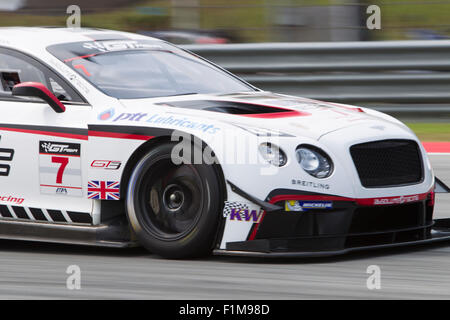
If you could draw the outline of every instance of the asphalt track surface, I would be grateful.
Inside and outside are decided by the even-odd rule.
[[[388,299],[393,298],[450,299],[450,243],[437,244],[417,247],[356,253],[334,258],[271,260],[230,257],[212,257],[200,260],[183,261],[165,260],[150,254],[141,248],[125,249],[103,249],[87,247],[7,241],[0,241],[0,299],[200,299],[324,299],[331,298],[354,299]],[[437,176],[450,183],[450,156],[432,155],[432,161]],[[66,270],[69,265],[78,265],[81,270],[81,290],[68,290],[66,286],[67,277]],[[381,268],[381,290],[369,290],[366,285],[367,269],[372,264]],[[450,194],[438,196],[436,217],[450,217]]]

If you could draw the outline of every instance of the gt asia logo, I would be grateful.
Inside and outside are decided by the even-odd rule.
[[[230,220],[243,221],[251,221],[255,223],[259,223],[261,219],[263,214],[263,210],[258,211],[256,210],[251,210],[251,211],[247,209],[244,210],[240,209],[236,209],[232,208],[230,216]]]
[[[56,143],[45,141],[40,141],[40,153],[48,154],[49,153],[57,154],[76,155],[80,155],[80,151],[79,144],[65,143]]]
[[[114,170],[118,170],[121,166],[121,161],[102,160],[94,160],[93,162],[92,160],[91,167],[94,168],[105,169]]]
[[[84,43],[83,47],[87,49],[97,50],[101,52],[118,51],[128,50],[145,49],[152,49],[157,50],[162,48],[161,46],[152,44],[139,42],[137,41],[122,40],[120,41],[100,41]]]
[[[411,196],[402,196],[394,198],[382,198],[374,199],[373,205],[380,205],[397,204],[401,204],[410,202],[419,201],[419,195],[415,195]]]

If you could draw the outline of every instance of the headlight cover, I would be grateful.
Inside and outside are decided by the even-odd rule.
[[[333,171],[333,164],[329,156],[325,152],[318,148],[313,146],[307,145],[300,145],[296,150],[297,159],[300,165],[304,171],[313,176],[320,179],[325,178],[330,176]]]
[[[281,167],[285,165],[287,162],[287,157],[283,150],[282,150],[277,146],[271,143],[267,142],[260,144],[260,145],[258,149],[263,158],[269,163],[275,166]]]

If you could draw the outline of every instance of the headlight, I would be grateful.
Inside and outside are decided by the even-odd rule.
[[[265,160],[269,163],[275,166],[281,167],[285,165],[287,162],[287,158],[285,153],[277,146],[271,143],[262,143],[258,148],[260,153]]]
[[[315,147],[307,145],[303,145],[298,147],[296,151],[297,159],[301,167],[308,173],[313,176],[317,178],[325,178],[331,175],[333,169],[333,165],[331,160],[327,154],[323,151]]]

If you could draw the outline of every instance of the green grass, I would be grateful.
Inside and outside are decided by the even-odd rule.
[[[450,141],[450,123],[405,123],[414,131],[421,141]]]

